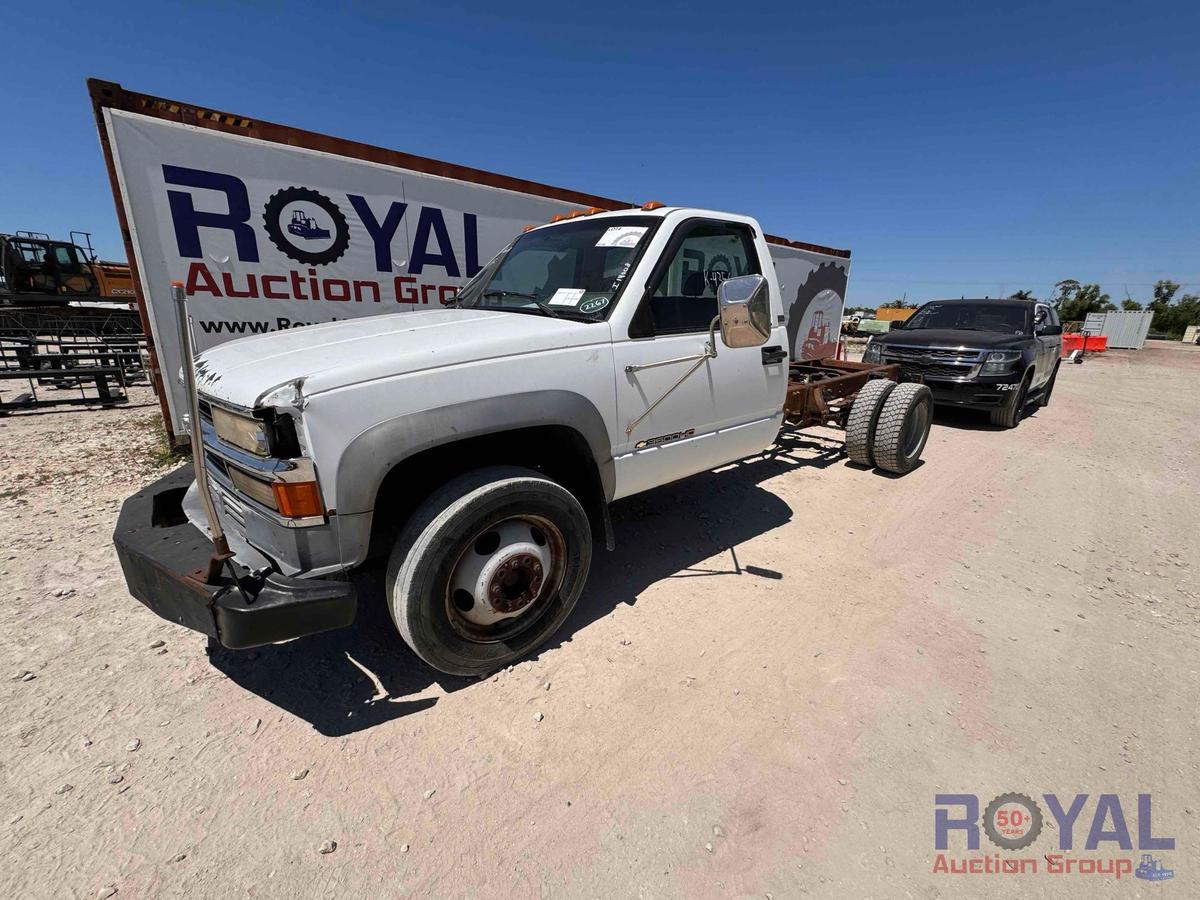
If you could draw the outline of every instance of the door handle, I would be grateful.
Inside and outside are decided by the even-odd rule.
[[[787,360],[787,353],[781,346],[775,346],[765,347],[761,348],[762,364],[765,366],[779,363]]]

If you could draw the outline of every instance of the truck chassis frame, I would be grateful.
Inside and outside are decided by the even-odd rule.
[[[899,364],[884,365],[826,358],[818,361],[790,363],[788,385],[784,408],[785,421],[795,429],[831,424],[844,428],[852,405],[859,390],[872,379],[883,378],[895,381],[899,379]]]

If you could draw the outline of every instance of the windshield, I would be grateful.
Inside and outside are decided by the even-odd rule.
[[[482,309],[499,309],[598,320],[606,317],[656,219],[644,215],[581,220],[527,232],[494,259],[458,292],[457,298],[461,306]]]
[[[905,322],[903,330],[926,329],[944,329],[973,330],[1024,335],[1028,329],[1028,308],[1024,306],[975,303],[966,302],[962,303],[930,303],[925,305]]]

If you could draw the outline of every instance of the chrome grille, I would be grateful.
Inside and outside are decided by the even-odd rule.
[[[905,346],[907,347],[884,347],[882,353],[884,363],[900,363],[903,375],[916,376],[951,379],[964,379],[976,375],[983,356],[983,351],[971,349]]]
[[[966,377],[971,373],[972,367],[967,367],[956,365],[950,365],[934,363],[912,362],[905,361],[901,365],[901,372],[907,375],[918,374],[925,376],[948,378],[959,378]]]
[[[212,484],[214,492],[220,500],[223,510],[230,519],[237,524],[243,533],[245,532],[245,509],[241,502],[222,486],[216,483]]]

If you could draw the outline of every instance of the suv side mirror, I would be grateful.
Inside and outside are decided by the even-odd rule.
[[[1047,336],[1062,335],[1062,329],[1061,325],[1055,325],[1043,324],[1035,326],[1035,334],[1039,336]]]
[[[720,283],[717,290],[718,316],[723,344],[732,349],[759,346],[769,339],[771,331],[770,305],[766,279],[761,275],[756,274],[729,278]]]

